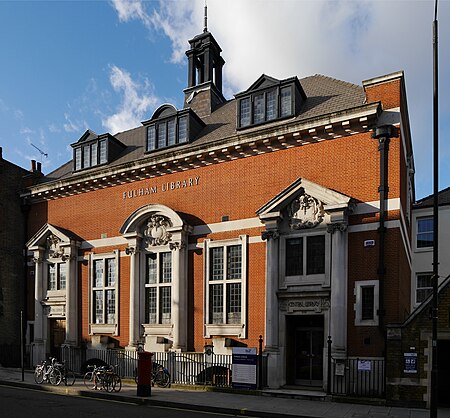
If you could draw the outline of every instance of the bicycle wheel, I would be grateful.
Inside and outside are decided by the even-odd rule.
[[[105,376],[105,390],[110,393],[114,392],[118,392],[120,391],[122,386],[121,379],[117,374],[112,373]]]
[[[66,386],[73,386],[75,382],[75,375],[73,371],[69,369],[65,369],[64,378],[64,382]]]
[[[162,371],[162,376],[160,380],[160,387],[164,387],[164,388],[169,386],[170,384],[170,374],[165,370]]]
[[[162,369],[156,372],[154,376],[154,383],[158,386],[163,388],[169,386],[170,382],[170,375]]]
[[[89,371],[85,373],[84,378],[84,384],[86,388],[91,389],[95,389],[96,387],[96,385],[94,379],[94,373],[91,371]]]
[[[49,380],[52,385],[58,385],[61,383],[62,377],[61,371],[59,369],[53,368],[50,372],[49,376]]]
[[[116,392],[120,392],[122,385],[121,379],[119,375],[115,374],[113,376],[113,391]]]
[[[44,379],[44,370],[42,367],[38,366],[39,367],[36,367],[34,374],[34,379],[37,384],[42,384]]]

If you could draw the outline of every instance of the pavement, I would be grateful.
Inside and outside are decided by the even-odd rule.
[[[137,387],[133,380],[124,380],[121,392],[108,394],[103,391],[87,389],[84,385],[82,379],[78,378],[73,386],[53,386],[47,383],[39,385],[35,383],[32,371],[26,371],[22,374],[22,369],[0,367],[0,385],[4,385],[45,391],[74,396],[79,396],[102,399],[111,399],[124,402],[212,412],[239,416],[271,418],[298,417],[317,418],[321,417],[344,418],[363,418],[367,417],[376,418],[392,417],[403,418],[424,418],[430,416],[430,410],[424,409],[395,407],[344,402],[337,402],[319,392],[302,392],[290,390],[271,390],[254,392],[247,394],[232,392],[197,390],[184,386],[180,387],[162,388],[152,387],[150,396],[137,396]],[[437,412],[438,418],[450,418],[450,409],[439,408]],[[297,398],[303,393],[303,399]]]

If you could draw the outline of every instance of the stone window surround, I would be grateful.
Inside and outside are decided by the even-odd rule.
[[[354,306],[355,316],[355,326],[378,326],[379,324],[378,310],[379,310],[379,280],[362,280],[355,282],[354,292],[356,299]],[[361,315],[362,317],[362,287],[373,286],[374,288],[374,312],[373,319],[369,320],[362,320]]]
[[[239,238],[213,241],[209,239],[204,240],[204,292],[205,296],[204,301],[204,322],[205,326],[204,333],[204,338],[211,338],[214,336],[234,336],[240,338],[246,338],[247,320],[247,284],[248,276],[247,269],[248,247],[248,235],[240,235]],[[209,249],[216,247],[226,247],[234,245],[242,245],[241,287],[241,324],[209,324],[209,288],[210,266],[210,258]]]
[[[294,233],[284,234],[280,236],[280,275],[281,277],[280,288],[284,289],[290,286],[308,285],[315,284],[315,285],[320,284],[323,286],[329,286],[330,282],[330,270],[329,265],[331,242],[331,237],[329,233],[327,233],[326,229],[304,229]],[[312,236],[316,236],[317,235],[325,235],[325,272],[322,274],[307,275],[304,268],[304,274],[300,276],[285,276],[286,266],[286,240],[288,239]],[[304,256],[306,251],[306,246],[304,246]],[[304,258],[304,266],[306,266],[306,261]]]
[[[88,298],[89,316],[89,335],[106,334],[111,334],[115,336],[119,335],[119,285],[120,279],[119,274],[120,254],[120,250],[115,250],[109,253],[91,254],[89,256],[89,294]],[[114,288],[115,292],[115,324],[95,324],[93,311],[95,302],[93,298],[94,278],[95,273],[94,268],[94,261],[110,259],[113,258],[116,260],[116,279]],[[104,316],[106,313],[106,305],[104,308]],[[106,303],[106,299],[104,297],[104,303]]]

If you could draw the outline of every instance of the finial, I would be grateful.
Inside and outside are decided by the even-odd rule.
[[[206,33],[207,31],[207,4],[206,0],[205,0],[204,13],[204,27],[203,32]]]

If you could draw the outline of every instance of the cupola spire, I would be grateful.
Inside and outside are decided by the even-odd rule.
[[[205,0],[204,13],[204,26],[203,33],[206,33],[208,31],[207,28],[207,4],[206,0]]]
[[[188,86],[185,90],[185,107],[190,107],[201,117],[210,114],[220,104],[226,101],[223,96],[222,91],[222,68],[225,62],[221,56],[222,49],[207,28],[207,5],[205,0],[204,15],[204,27],[202,33],[189,40],[190,48],[186,53],[188,60]],[[201,93],[202,99],[202,106],[193,101],[201,102],[194,97]],[[208,98],[203,97],[208,90]]]

